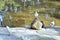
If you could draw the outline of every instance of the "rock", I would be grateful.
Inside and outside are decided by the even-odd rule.
[[[42,28],[42,24],[39,20],[35,19],[32,23],[31,27],[32,25],[32,29],[41,29]]]

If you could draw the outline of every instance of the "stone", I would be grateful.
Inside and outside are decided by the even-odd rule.
[[[42,24],[40,20],[36,19],[34,19],[31,25],[31,28],[34,29],[41,29],[42,28]]]

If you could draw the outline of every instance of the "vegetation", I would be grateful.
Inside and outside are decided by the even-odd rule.
[[[39,19],[44,21],[45,26],[49,26],[50,25],[50,22],[54,20],[55,21],[55,24],[56,26],[60,26],[60,21],[59,20],[60,20],[60,15],[59,12],[60,12],[60,2],[58,2],[59,0],[57,0],[56,1],[54,0],[52,1],[52,0],[30,0],[30,1],[26,0],[26,1],[23,1],[23,0],[2,0],[0,2],[1,5],[0,5],[0,10],[3,10],[4,6],[6,6],[7,4],[8,9],[7,12],[4,18],[4,24],[9,26],[14,26],[15,28],[16,26],[25,26],[25,25],[30,25],[33,19],[34,19],[34,13],[35,11],[38,11],[39,15],[38,17]],[[46,13],[50,14],[50,18],[46,19],[46,16],[45,15]],[[15,10],[15,7],[19,9],[19,11],[17,11]],[[13,10],[10,10],[11,7],[13,8]],[[12,18],[10,19],[10,15]],[[19,8],[18,7],[19,7]],[[16,12],[15,11],[16,11]]]

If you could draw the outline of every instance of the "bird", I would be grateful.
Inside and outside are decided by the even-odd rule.
[[[36,11],[34,15],[36,17],[38,17],[38,12]]]

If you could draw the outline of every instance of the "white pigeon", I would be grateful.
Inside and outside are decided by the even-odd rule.
[[[37,10],[34,15],[35,17],[39,17],[38,16]]]

